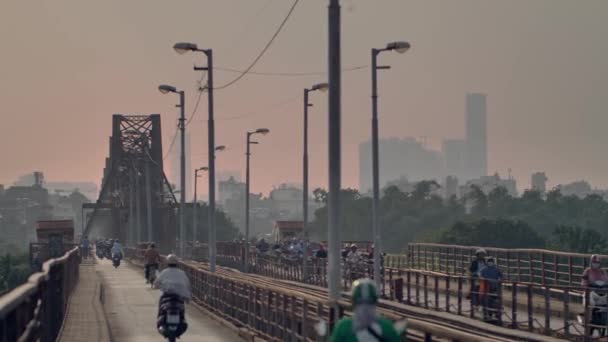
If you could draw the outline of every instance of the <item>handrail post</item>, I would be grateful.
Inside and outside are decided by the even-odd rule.
[[[446,290],[446,312],[450,313],[450,276],[448,275],[445,276]]]
[[[585,289],[584,298],[584,304],[585,302],[584,309],[584,341],[586,342],[590,341],[591,337],[591,329],[589,321],[590,321],[589,302],[589,289]]]
[[[570,334],[570,327],[569,318],[570,314],[569,309],[570,294],[568,288],[565,288],[563,292],[563,297],[564,311],[563,315],[564,321],[564,332],[567,338]]]
[[[517,304],[518,306],[517,297],[517,290],[518,286],[517,283],[512,283],[512,298],[511,305],[512,313],[511,311],[512,319],[511,326],[513,329],[517,329],[518,325],[517,320]]]
[[[533,321],[533,306],[532,295],[533,297],[532,285],[528,283],[527,288],[527,311],[528,319],[529,331],[533,331],[534,327],[533,326],[534,319]]]
[[[551,332],[550,325],[551,312],[550,307],[550,289],[549,287],[545,287],[544,295],[545,303],[545,308],[544,312],[545,316],[545,321],[544,334],[548,336]]]
[[[457,308],[457,313],[458,315],[462,315],[462,302],[463,282],[463,278],[460,276],[458,276],[458,289]]]

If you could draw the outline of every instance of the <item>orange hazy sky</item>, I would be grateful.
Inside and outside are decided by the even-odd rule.
[[[436,149],[443,138],[458,138],[464,135],[464,101],[467,91],[488,93],[489,171],[505,174],[510,167],[521,188],[527,187],[532,171],[546,171],[551,185],[585,178],[598,187],[608,187],[607,129],[608,79],[608,0],[343,0],[343,67],[368,65],[370,47],[381,47],[388,41],[409,40],[413,47],[406,55],[382,54],[381,61],[393,67],[380,75],[380,128],[382,137],[425,136]],[[108,148],[111,114],[162,113],[165,148],[175,130],[175,97],[160,95],[156,85],[167,82],[187,91],[187,113],[192,109],[198,75],[191,68],[202,56],[176,55],[171,47],[176,41],[192,41],[214,50],[216,66],[241,69],[259,52],[289,9],[292,0],[114,0],[94,1],[72,0],[0,1],[0,183],[10,184],[20,175],[36,170],[44,171],[47,180],[87,180],[99,183]],[[244,131],[266,126],[272,131],[253,148],[252,191],[267,192],[273,184],[301,181],[301,89],[326,79],[323,75],[292,77],[249,75],[232,87],[216,91],[217,143],[229,146],[217,159],[218,170],[242,170],[244,166]],[[302,0],[281,35],[254,70],[261,72],[326,72],[327,0]],[[358,186],[358,143],[370,137],[370,69],[366,69],[343,73],[343,183],[347,186]],[[325,186],[327,177],[327,104],[325,94],[315,93],[311,99],[311,186]],[[206,96],[191,125],[193,164],[206,165]],[[217,86],[233,78],[234,73],[217,70],[215,76]]]

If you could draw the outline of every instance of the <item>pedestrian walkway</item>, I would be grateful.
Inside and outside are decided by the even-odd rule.
[[[62,342],[75,342],[79,341],[98,342],[107,342],[111,340],[101,304],[99,300],[101,291],[99,278],[96,273],[96,267],[93,259],[84,260],[79,269],[79,281],[69,301],[64,324],[61,334],[58,340]]]
[[[163,340],[156,330],[156,324],[157,304],[161,293],[157,290],[151,289],[150,285],[146,285],[143,275],[143,270],[124,261],[119,268],[114,268],[109,260],[102,260],[97,264],[97,269],[105,284],[105,308],[114,341],[146,342]],[[187,332],[179,339],[183,342],[197,341],[237,341],[242,340],[236,332],[222,325],[192,305],[187,305],[186,311],[187,321],[189,325]]]

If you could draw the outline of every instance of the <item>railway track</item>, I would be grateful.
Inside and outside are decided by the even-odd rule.
[[[395,320],[407,318],[408,322],[408,339],[415,341],[426,341],[425,337],[429,334],[440,337],[432,340],[485,341],[560,341],[559,339],[521,331],[500,327],[463,317],[441,312],[435,312],[390,301],[381,300],[378,306],[378,312],[388,318]],[[326,301],[328,296],[325,288],[306,284],[294,281],[276,279],[254,274],[246,274],[234,269],[218,267],[215,274],[240,282],[278,291],[288,291],[297,293],[299,297],[306,298],[311,301]],[[208,271],[207,263],[187,261],[185,263],[203,271]],[[350,297],[348,293],[343,293],[340,303],[342,307],[350,308]],[[346,314],[351,314],[347,309]]]

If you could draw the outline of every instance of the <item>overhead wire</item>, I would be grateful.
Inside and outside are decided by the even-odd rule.
[[[245,70],[241,71],[240,75],[222,86],[214,87],[215,90],[224,89],[236,83],[251,71],[251,70],[265,54],[271,46],[291,16],[300,0],[295,0],[284,19],[270,39],[261,51]],[[199,85],[199,94],[193,111],[185,125],[187,126],[193,119],[198,109],[202,95],[206,88]],[[174,134],[170,145],[163,159],[164,160],[168,157],[174,147],[179,129],[179,124]],[[199,82],[203,81],[205,75],[204,73]]]
[[[271,38],[258,55],[243,72],[235,78],[227,83],[223,85],[218,87],[214,87],[215,90],[224,89],[236,83],[251,71],[251,70],[264,55],[268,50],[284,27],[300,0],[295,0],[287,14]]]
[[[261,72],[249,71],[248,73],[252,75],[267,76],[282,76],[289,77],[312,76],[319,76],[326,75],[328,72]],[[360,66],[355,66],[342,69],[343,72],[355,71],[365,69],[369,67],[369,65],[358,65]],[[227,67],[214,67],[214,69],[222,71],[237,73],[241,73],[245,72],[245,71]]]
[[[207,87],[202,85],[203,82],[206,76],[206,73],[203,73],[198,81],[198,95],[193,110],[184,126],[187,127],[196,115],[202,96],[202,94],[206,91]],[[179,123],[176,128],[169,147],[164,157],[163,156],[163,161],[168,157],[172,150],[175,144],[176,139],[179,131]]]

